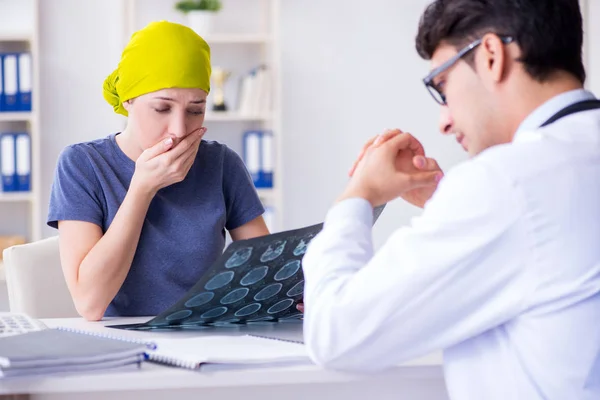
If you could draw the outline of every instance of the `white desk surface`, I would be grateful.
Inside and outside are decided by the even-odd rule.
[[[363,380],[432,379],[442,379],[441,353],[436,353],[390,370],[373,375],[327,371],[315,365],[299,365],[280,367],[246,367],[234,369],[209,369],[194,371],[148,363],[143,363],[139,370],[124,372],[107,372],[91,374],[22,378],[0,381],[0,395],[5,394],[26,393],[30,394],[41,393],[116,392],[141,390],[145,391],[171,389],[230,388],[243,386],[296,385],[301,384],[354,382]],[[108,318],[98,322],[87,322],[79,318],[47,319],[42,321],[51,328],[60,326],[112,334],[118,336],[141,338],[149,340],[159,337],[189,337],[207,334],[206,331],[192,332],[147,332],[118,330],[104,327],[104,325],[146,322],[150,318]],[[244,334],[228,328],[224,328],[212,334]]]

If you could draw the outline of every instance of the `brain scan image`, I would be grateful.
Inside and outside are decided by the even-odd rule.
[[[272,261],[281,256],[284,250],[286,245],[286,241],[278,241],[268,246],[267,250],[261,255],[260,261],[264,263]]]
[[[311,241],[322,230],[322,224],[299,229],[231,243],[213,265],[205,272],[194,286],[175,304],[151,320],[143,324],[119,325],[114,328],[144,330],[199,329],[210,327],[229,327],[241,324],[271,324],[278,321],[301,319],[302,315],[295,306],[302,301],[304,290],[304,278],[302,270],[302,259]],[[374,219],[377,219],[383,208],[374,209]]]
[[[250,258],[252,254],[252,248],[246,247],[247,248],[242,248],[238,250],[233,254],[229,257],[225,264],[225,268],[235,268],[240,266],[247,262]]]

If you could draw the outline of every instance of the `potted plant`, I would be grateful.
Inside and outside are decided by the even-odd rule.
[[[214,14],[220,10],[222,6],[221,0],[183,0],[176,3],[175,8],[185,14],[188,19],[188,26],[201,36],[203,37],[210,33],[211,31]]]

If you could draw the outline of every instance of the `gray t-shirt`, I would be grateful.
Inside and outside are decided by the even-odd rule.
[[[129,272],[120,290],[107,309],[105,316],[149,316],[156,315],[172,305],[197,282],[199,278],[222,253],[225,242],[225,230],[235,229],[263,214],[264,209],[242,160],[237,154],[226,146],[216,142],[202,140],[196,159],[185,179],[181,182],[161,189],[152,200],[144,222],[138,246]],[[114,134],[103,139],[69,146],[63,150],[59,158],[50,197],[48,225],[55,228],[61,220],[87,221],[99,226],[106,232],[125,197],[135,169],[135,163],[124,154],[117,144]]]

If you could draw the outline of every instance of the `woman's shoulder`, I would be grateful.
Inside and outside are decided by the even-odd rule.
[[[202,139],[200,147],[212,152],[221,152],[227,151],[225,150],[230,148],[226,145],[217,141],[211,140]]]
[[[110,152],[112,144],[111,143],[113,135],[111,135],[104,138],[71,144],[65,147],[61,153],[60,158],[62,160],[81,160],[96,154],[106,154]]]
[[[209,158],[215,161],[219,160],[220,161],[226,163],[233,158],[239,158],[239,155],[227,145],[216,141],[208,140],[202,140],[200,148],[202,151],[198,153],[198,157]]]

